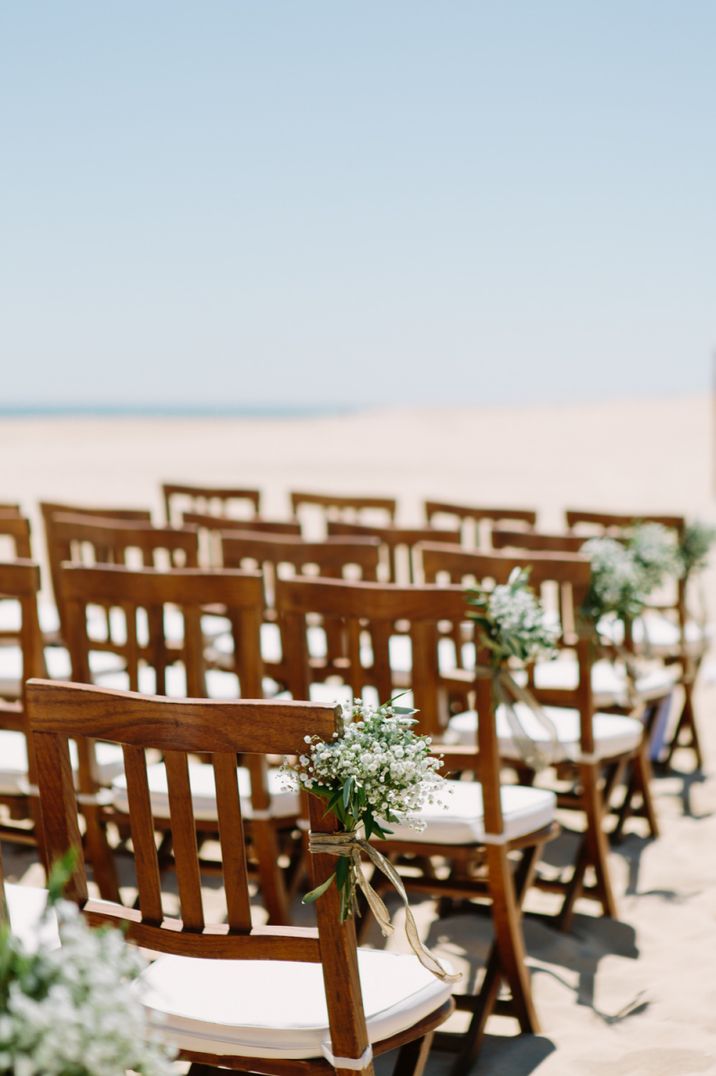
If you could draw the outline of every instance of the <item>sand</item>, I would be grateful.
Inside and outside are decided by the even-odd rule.
[[[1,500],[18,499],[31,512],[38,498],[159,507],[158,482],[163,479],[256,485],[265,491],[265,514],[286,515],[289,488],[397,494],[405,522],[418,521],[422,496],[536,507],[545,527],[557,526],[564,506],[683,513],[714,520],[711,403],[706,397],[527,409],[386,410],[342,417],[302,420],[4,419],[0,422]],[[559,934],[539,920],[527,918],[525,930],[536,1003],[544,1029],[538,1037],[517,1037],[512,1020],[494,1020],[475,1071],[490,1076],[567,1076],[679,1076],[716,1071],[716,725],[712,719],[716,698],[707,663],[697,697],[708,772],[694,776],[689,753],[677,755],[677,771],[654,782],[663,836],[648,842],[638,820],[611,856],[620,914],[615,921],[594,918],[592,905],[585,902],[570,934]],[[465,968],[478,966],[488,940],[488,923],[474,916],[458,916],[430,923],[431,904],[425,901],[417,909],[431,944]],[[38,875],[28,852],[8,856],[8,871],[31,880]],[[448,1071],[448,1056],[433,1055],[428,1070],[436,1076]],[[711,572],[707,581],[712,611],[716,606]]]

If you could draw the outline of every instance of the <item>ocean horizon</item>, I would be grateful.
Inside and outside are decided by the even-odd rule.
[[[327,405],[299,405],[277,404],[251,405],[211,404],[159,404],[155,403],[139,404],[122,403],[116,404],[86,404],[82,403],[50,404],[27,403],[23,404],[0,404],[0,418],[98,418],[121,417],[160,418],[240,418],[273,419],[323,417],[352,414],[362,410],[360,406],[343,404]]]

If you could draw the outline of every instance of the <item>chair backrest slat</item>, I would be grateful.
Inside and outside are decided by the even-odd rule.
[[[163,918],[161,894],[161,883],[147,772],[146,753],[142,747],[123,745],[124,767],[129,801],[132,806],[130,819],[139,904],[143,921],[159,926]]]
[[[202,930],[205,925],[198,858],[198,850],[187,754],[176,751],[167,751],[164,755],[164,764],[166,769],[172,838],[179,892],[182,920],[186,930]]]
[[[221,845],[224,884],[227,907],[227,921],[232,930],[248,931],[251,927],[251,910],[248,892],[248,878],[245,847],[241,839],[242,821],[235,755],[227,752],[213,754],[213,761]],[[250,756],[258,760],[260,756]]]

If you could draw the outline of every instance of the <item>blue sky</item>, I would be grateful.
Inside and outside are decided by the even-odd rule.
[[[440,0],[282,0],[132,0],[111,4],[42,1],[0,5],[0,405],[22,401],[248,405],[513,403],[701,391],[709,384],[710,353],[716,343],[716,66],[716,6],[708,0]]]

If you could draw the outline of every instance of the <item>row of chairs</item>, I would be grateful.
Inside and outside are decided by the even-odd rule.
[[[503,977],[512,989],[512,1009],[523,1030],[537,1030],[518,915],[531,882],[561,892],[559,923],[568,928],[578,898],[594,895],[606,914],[617,914],[607,860],[606,818],[618,785],[625,788],[619,825],[640,796],[653,835],[657,826],[649,793],[648,727],[676,681],[646,684],[636,707],[619,675],[596,684],[590,641],[574,635],[574,613],[589,585],[589,565],[577,552],[534,552],[514,539],[513,552],[470,553],[451,544],[421,543],[419,551],[427,584],[376,583],[376,539],[335,538],[309,547],[293,534],[306,555],[295,565],[284,546],[274,559],[265,553],[281,536],[225,535],[221,544],[257,542],[235,568],[127,568],[106,515],[94,550],[115,562],[110,566],[59,565],[55,583],[73,680],[178,696],[273,697],[274,719],[281,720],[281,693],[317,702],[358,695],[388,698],[401,689],[411,690],[424,728],[445,743],[446,763],[456,776],[449,812],[435,812],[424,834],[398,833],[386,848],[398,863],[410,858],[410,887],[448,901],[489,896],[497,935],[480,992],[458,1000],[471,1014],[470,1028],[460,1045],[463,1070],[474,1056],[489,1013],[506,1009],[497,995]],[[188,747],[187,765],[167,761],[168,742],[133,743],[143,754],[144,777],[136,753],[130,778],[127,749],[112,753],[106,725],[77,735],[74,762],[86,852],[103,897],[117,902],[116,855],[131,840],[138,878],[150,849],[147,836],[134,840],[133,800],[140,800],[141,827],[150,816],[159,869],[177,870],[182,924],[197,931],[198,868],[185,865],[220,829],[220,777],[203,759],[216,744]],[[473,674],[482,661],[465,620],[464,585],[487,577],[504,581],[516,563],[532,565],[532,579],[562,618],[564,661],[558,662],[564,683],[543,682],[549,668],[529,670],[531,687],[550,709],[560,736],[552,761],[560,778],[572,777],[571,786],[535,787],[500,713],[494,713],[488,683]],[[287,924],[290,893],[302,882],[305,860],[300,803],[280,798],[268,747],[265,753],[243,752],[236,778],[250,863],[256,867],[262,899],[274,924]],[[20,593],[24,665],[20,679],[40,674],[52,648],[40,631],[36,600],[39,583],[36,565],[4,565],[0,593]],[[586,824],[571,879],[536,878],[541,849],[555,832],[555,805],[578,811]],[[43,782],[30,738],[24,777],[4,800],[19,829],[49,847],[39,825],[36,789]],[[157,919],[157,884],[139,883],[139,921]],[[21,694],[10,703],[7,732],[27,732]],[[113,715],[130,705],[126,699],[98,693]],[[151,560],[173,536],[163,527],[150,550]],[[503,763],[509,762],[523,784],[505,784]],[[88,715],[90,695],[85,691],[73,706]],[[275,566],[290,563],[297,577],[284,579]],[[276,571],[245,570],[246,559]],[[320,578],[300,577],[308,565]],[[115,530],[141,522],[125,519]],[[187,545],[172,552],[189,557]],[[448,864],[436,873],[435,860]]]
[[[222,489],[174,484],[162,486],[168,514],[176,513],[176,496],[188,508],[181,526],[154,527],[149,510],[103,509],[43,503],[41,507],[47,542],[47,555],[59,616],[59,626],[52,609],[43,617],[48,638],[62,638],[62,598],[58,591],[59,565],[68,559],[88,563],[133,563],[148,566],[261,567],[268,578],[279,570],[315,571],[324,576],[349,575],[354,578],[392,582],[427,582],[422,559],[423,543],[455,544],[465,540],[464,525],[472,526],[473,548],[565,552],[579,552],[585,539],[594,534],[621,536],[644,516],[575,510],[566,511],[566,534],[547,534],[535,531],[536,513],[528,509],[479,507],[432,501],[426,503],[427,527],[380,526],[359,521],[362,512],[385,510],[385,498],[292,493],[292,509],[297,513],[305,503],[325,512],[325,528],[330,542],[314,543],[303,538],[299,520],[236,519],[223,515],[207,514],[206,509],[230,511],[244,497],[253,510],[261,506],[258,490]],[[688,613],[688,580],[683,579],[659,597],[660,604],[634,626],[630,649],[682,664],[681,686],[684,698],[678,727],[665,759],[669,764],[680,741],[692,747],[698,768],[704,766],[693,702],[694,685],[708,642],[708,629]],[[0,532],[15,541],[14,556],[28,556],[30,551],[29,523],[21,519],[17,506],[0,507]],[[681,535],[687,523],[682,516],[649,515],[648,521],[657,522]],[[267,587],[267,612],[270,607],[270,581]],[[453,525],[435,528],[435,520]],[[333,517],[349,514],[352,521]],[[0,622],[0,641],[6,629]]]

